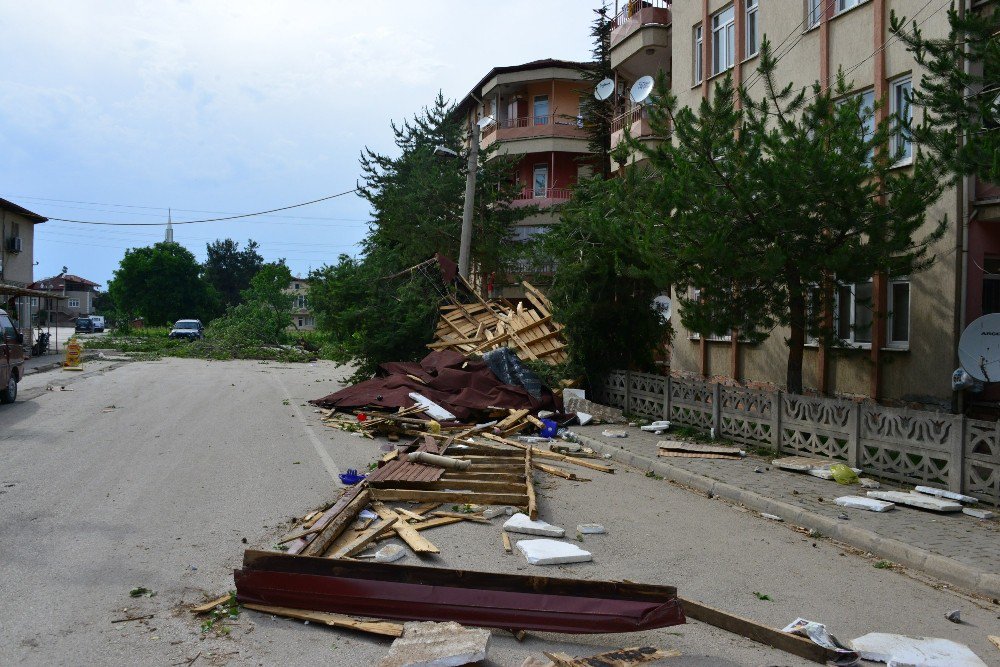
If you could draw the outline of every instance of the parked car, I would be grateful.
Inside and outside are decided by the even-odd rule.
[[[7,314],[4,310],[0,310],[0,403],[12,403],[16,399],[19,381],[23,375],[24,365],[23,335],[18,332]]]
[[[105,328],[105,319],[103,316],[91,315],[90,318],[94,325],[94,332],[104,332]]]
[[[95,325],[92,319],[88,317],[78,317],[76,321],[75,328],[75,333],[94,333],[95,329]]]
[[[182,338],[190,340],[201,339],[203,335],[204,328],[200,320],[192,319],[186,319],[175,322],[169,334],[169,338]]]

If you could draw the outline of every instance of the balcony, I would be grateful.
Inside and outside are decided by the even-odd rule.
[[[543,191],[534,189],[530,187],[522,188],[521,194],[510,203],[511,207],[516,208],[530,206],[534,205],[544,209],[558,204],[564,203],[570,199],[573,191],[569,188],[547,188]]]
[[[490,125],[481,131],[481,142],[484,147],[494,141],[510,141],[526,139],[547,138],[561,138],[588,139],[587,132],[582,128],[582,123],[573,117],[559,114],[530,116],[506,119]]]
[[[628,111],[614,118],[611,127],[612,131],[611,144],[613,148],[624,142],[626,130],[631,137],[642,141],[648,145],[654,145],[665,137],[654,134],[649,121],[648,110],[647,106],[636,106]],[[633,150],[626,164],[631,164],[643,160],[644,156]],[[615,163],[615,168],[623,166]]]
[[[610,45],[613,50],[629,37],[647,26],[669,27],[671,23],[670,0],[628,0],[625,5],[612,20],[612,30],[610,40]]]

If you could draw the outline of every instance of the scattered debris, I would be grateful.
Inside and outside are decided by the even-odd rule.
[[[765,513],[761,513],[760,516],[766,519],[779,522],[783,522],[785,520],[781,517],[773,514]]]
[[[915,492],[947,499],[969,504],[975,504],[979,502],[978,498],[946,490],[925,486],[919,485],[914,488]]]
[[[945,615],[946,619],[953,623],[960,624],[962,623],[961,618],[961,611],[958,609],[949,612]]]
[[[784,632],[806,637],[816,644],[832,651],[839,657],[832,661],[833,664],[846,666],[856,664],[859,659],[858,653],[844,645],[832,635],[828,631],[825,625],[802,618],[798,618],[781,630]]]
[[[486,659],[491,634],[489,630],[478,628],[466,628],[455,622],[438,623],[434,622],[409,622],[404,625],[403,635],[393,642],[387,655],[378,662],[378,667],[450,667],[480,662]]]
[[[385,563],[390,563],[402,559],[406,555],[405,550],[403,547],[396,545],[388,545],[376,551],[374,558],[376,562]]]
[[[679,650],[664,650],[648,646],[640,647],[619,649],[584,658],[575,658],[564,653],[542,652],[551,662],[544,661],[533,663],[541,667],[630,667],[656,661],[665,658],[682,656]],[[532,664],[526,661],[521,667],[532,667]]]
[[[880,484],[878,481],[867,478],[859,478],[858,481],[863,488],[868,489],[880,489]]]
[[[740,459],[746,456],[746,452],[736,447],[675,441],[659,441],[658,446],[658,456],[667,457],[706,458],[731,459]]]
[[[893,503],[860,496],[843,496],[834,499],[834,503],[839,506],[876,512],[888,512],[896,507]]]
[[[623,424],[627,423],[622,410],[590,401],[579,397],[565,394],[564,389],[564,408],[567,413],[578,413],[582,412],[592,417],[594,421],[599,423],[618,424]]]
[[[655,421],[649,424],[641,426],[640,429],[643,431],[656,433],[665,431],[670,428],[671,422],[669,421]]]
[[[592,534],[606,534],[607,530],[603,525],[594,523],[577,524],[577,533],[585,535]]]
[[[885,491],[868,491],[867,496],[895,503],[943,513],[952,512],[961,512],[962,505],[956,502],[942,499],[915,492]]]
[[[129,591],[129,595],[134,598],[139,597],[145,597],[150,598],[156,596],[156,591],[151,590],[145,587],[140,586],[134,588]]]
[[[520,540],[515,544],[531,565],[546,565],[585,562],[590,562],[593,558],[591,553],[570,543],[549,539],[534,539],[530,540]]]
[[[997,515],[991,511],[980,509],[963,507],[962,513],[980,519],[992,519]]]
[[[251,603],[243,603],[245,608],[273,615],[280,616],[318,623],[332,627],[352,629],[375,634],[394,637],[401,637],[404,633],[404,625],[383,621],[376,621],[357,619],[342,615],[326,612],[303,610],[277,606],[262,605]]]
[[[532,520],[523,513],[516,513],[504,523],[503,528],[506,532],[533,535],[556,537],[562,537],[566,534],[564,529],[539,520]]]
[[[628,434],[625,430],[615,429],[606,429],[602,432],[602,436],[610,438],[627,438]]]
[[[861,659],[886,663],[902,667],[910,665],[922,667],[987,667],[985,663],[966,646],[950,640],[925,637],[911,637],[902,635],[885,633],[869,633],[852,641],[851,645],[859,654]]]
[[[233,597],[234,593],[231,592],[217,598],[192,607],[190,611],[194,614],[198,615],[207,613],[216,608],[217,606],[227,604]]]
[[[987,638],[993,645],[1000,649],[1000,636],[992,635],[988,635]]]

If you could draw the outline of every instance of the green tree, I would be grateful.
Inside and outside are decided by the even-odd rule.
[[[225,314],[210,325],[206,335],[209,340],[223,343],[240,355],[240,351],[246,351],[264,345],[272,345],[284,342],[287,337],[287,329],[292,323],[293,296],[286,291],[292,279],[289,269],[283,262],[266,263],[251,279],[249,287],[241,293],[241,302],[229,307]]]
[[[250,285],[251,278],[259,272],[264,265],[264,259],[258,252],[259,245],[254,240],[249,240],[241,251],[239,242],[228,238],[207,244],[207,258],[203,266],[203,276],[220,294],[223,304],[228,307],[239,302],[241,292]]]
[[[653,300],[668,291],[670,283],[668,268],[662,257],[664,238],[660,212],[655,208],[648,174],[638,169],[628,169],[621,178],[604,180],[598,176],[578,182],[573,198],[562,211],[561,219],[543,238],[540,251],[555,261],[558,268],[548,296],[553,300],[555,318],[562,323],[569,348],[572,374],[584,373],[593,387],[613,368],[620,367],[652,370],[655,350],[667,342],[669,325]]]
[[[832,284],[864,282],[880,272],[890,276],[912,275],[934,261],[928,246],[943,235],[945,222],[927,225],[926,210],[942,193],[939,164],[918,152],[911,169],[898,169],[886,147],[899,121],[893,116],[876,123],[876,112],[862,96],[848,97],[849,87],[841,75],[835,90],[777,88],[774,75],[775,61],[769,41],[763,40],[759,70],[766,93],[759,101],[734,88],[728,76],[697,111],[679,107],[661,75],[650,114],[653,133],[675,138],[649,150],[634,141],[634,148],[645,151],[658,172],[656,204],[666,219],[666,257],[681,306],[681,320],[687,328],[703,335],[734,332],[751,341],[766,339],[776,326],[789,328],[786,381],[789,392],[801,393],[804,343],[811,333],[830,346],[836,343],[831,328],[823,326],[820,314],[831,307]]]
[[[120,316],[142,316],[149,325],[164,325],[183,318],[197,318],[207,322],[220,311],[219,293],[201,277],[201,268],[192,253],[177,243],[160,242],[152,246],[126,250],[125,255],[108,286],[108,292]]]
[[[927,38],[915,20],[907,30],[907,18],[891,13],[891,31],[905,43],[916,59],[927,71],[912,92],[912,104],[926,110],[922,121],[911,128],[916,142],[935,151],[956,175],[975,175],[988,182],[1000,183],[1000,36],[1000,5],[962,14],[953,7],[948,11],[949,33],[945,39]]]
[[[613,95],[604,100],[599,100],[594,97],[594,89],[599,82],[605,79],[614,79],[615,74],[611,66],[610,55],[611,47],[610,40],[613,24],[608,15],[608,4],[604,1],[595,12],[596,16],[591,25],[590,35],[592,39],[591,61],[579,70],[585,85],[580,91],[583,124],[589,139],[588,149],[596,166],[595,173],[606,179],[611,176],[611,142],[612,124],[615,108]]]

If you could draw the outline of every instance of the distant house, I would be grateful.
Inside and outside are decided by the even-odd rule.
[[[62,273],[56,276],[39,280],[31,285],[32,289],[61,294],[65,299],[59,300],[52,314],[52,321],[61,324],[66,324],[82,316],[88,316],[94,313],[94,304],[99,292],[99,284],[76,275],[66,273]],[[32,299],[32,314],[37,313],[41,306]]]
[[[301,330],[310,331],[315,329],[315,321],[308,301],[309,287],[308,279],[297,277],[293,277],[291,282],[285,292],[293,297],[292,310],[292,325],[288,328],[291,330]]]
[[[46,222],[46,218],[0,197],[0,308],[6,310],[22,331],[28,327],[30,319],[30,303],[44,296],[33,292],[29,287],[33,281],[34,249],[34,225]]]

